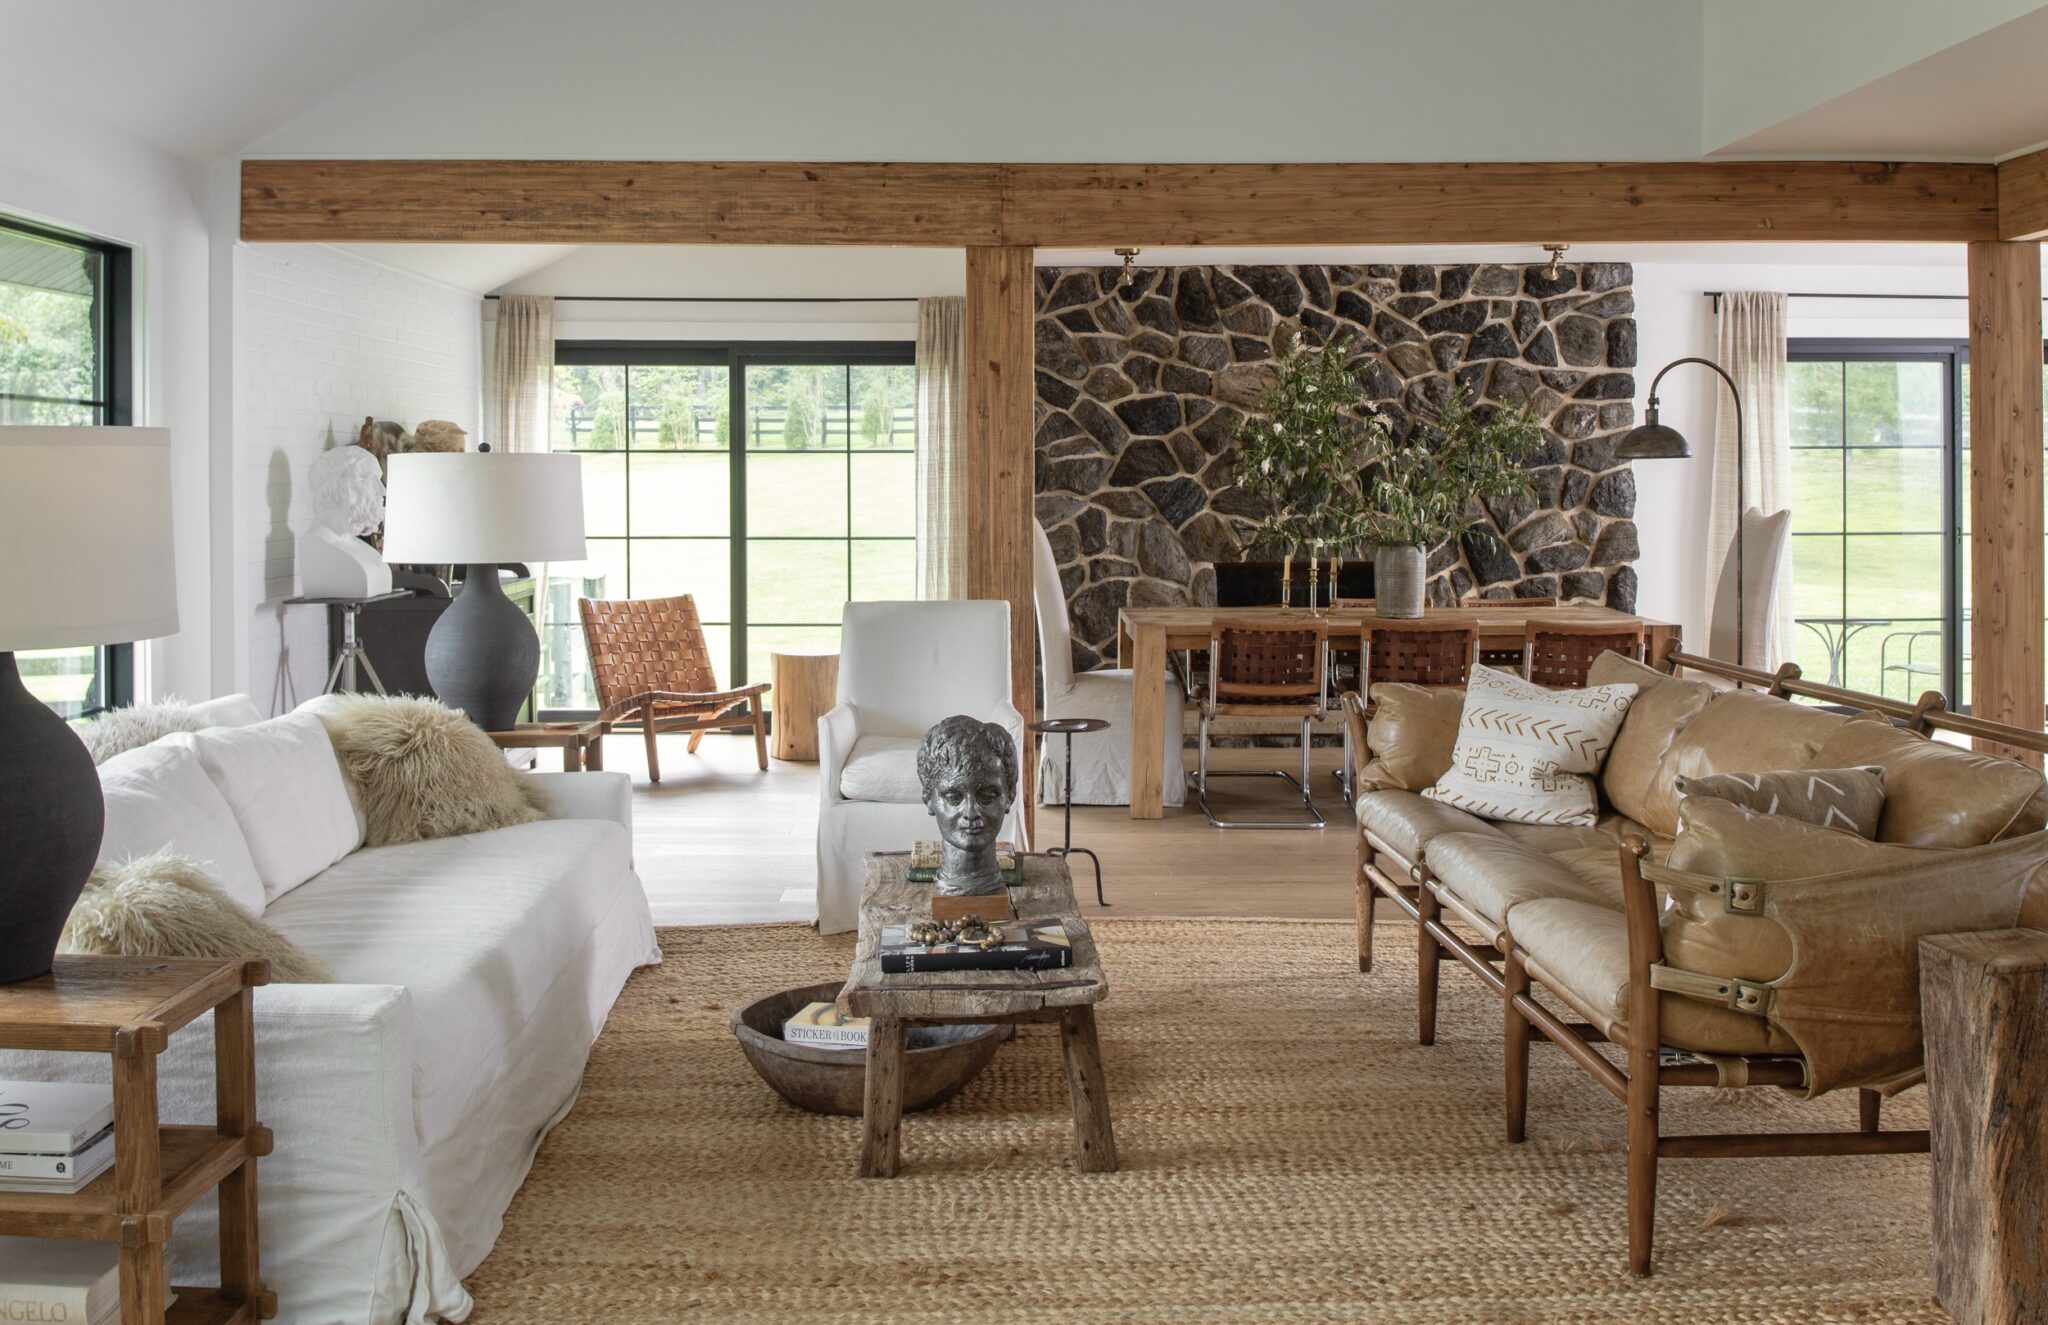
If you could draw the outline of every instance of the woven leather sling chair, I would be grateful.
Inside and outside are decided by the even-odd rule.
[[[1326,823],[1308,788],[1312,721],[1324,711],[1327,692],[1328,627],[1322,620],[1282,624],[1261,620],[1218,620],[1212,625],[1208,678],[1201,692],[1196,787],[1199,802],[1212,825],[1218,828],[1321,829]],[[1211,771],[1208,764],[1212,722],[1221,716],[1292,717],[1300,719],[1301,767],[1300,777],[1276,769]],[[1211,777],[1280,777],[1300,792],[1305,819],[1221,819],[1207,796]]]
[[[718,688],[701,622],[691,594],[676,597],[636,600],[578,600],[602,720],[624,727],[638,726],[644,734],[650,781],[660,782],[656,737],[660,733],[689,732],[688,752],[695,754],[705,731],[753,729],[759,769],[767,770],[766,715],[761,698],[770,687],[766,682],[728,690]]]

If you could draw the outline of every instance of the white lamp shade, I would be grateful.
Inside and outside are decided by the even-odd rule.
[[[178,629],[172,533],[170,437],[164,428],[0,426],[0,581],[0,652],[128,642],[173,635]]]
[[[388,461],[384,557],[390,563],[431,564],[582,560],[585,554],[580,457],[574,454],[481,452],[395,454]]]

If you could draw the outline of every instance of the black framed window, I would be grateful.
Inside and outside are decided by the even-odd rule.
[[[1966,707],[1970,690],[1969,642],[1968,343],[1960,340],[1900,341],[1794,339],[1789,345],[1788,387],[1792,444],[1791,561],[1795,659],[1807,676],[1910,701],[1927,689],[1940,689],[1956,708]]]
[[[52,426],[127,425],[133,421],[131,348],[131,254],[128,248],[0,217],[0,423]],[[66,717],[81,717],[133,701],[133,648],[127,645],[23,652],[16,657],[30,691]]]
[[[588,555],[582,564],[550,566],[540,608],[544,647],[540,707],[544,713],[577,713],[595,708],[595,698],[575,607],[575,598],[694,595],[724,685],[767,679],[771,650],[836,641],[840,610],[848,599],[911,598],[915,590],[914,346],[906,343],[734,343],[558,342],[550,447],[582,454]]]

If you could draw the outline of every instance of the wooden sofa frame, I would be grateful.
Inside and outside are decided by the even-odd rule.
[[[1418,1038],[1425,1047],[1435,1042],[1440,967],[1448,954],[1503,1000],[1506,1139],[1519,1144],[1526,1135],[1529,1049],[1538,1039],[1562,1049],[1626,1106],[1628,1269],[1638,1277],[1651,1271],[1657,1164],[1662,1158],[1727,1158],[1924,1153],[1930,1148],[1927,1130],[1885,1131],[1880,1128],[1881,1091],[1859,1088],[1857,1131],[1664,1135],[1659,1130],[1660,1095],[1664,1087],[1802,1086],[1806,1065],[1797,1055],[1758,1055],[1712,1062],[1665,1063],[1658,1035],[1614,1038],[1624,1060],[1619,1067],[1595,1047],[1611,1038],[1586,1021],[1568,1021],[1535,997],[1541,971],[1531,972],[1510,941],[1506,949],[1468,940],[1449,924],[1426,862],[1415,864],[1408,879],[1395,879],[1380,868],[1360,824],[1356,886],[1358,966],[1370,972],[1374,901],[1384,895],[1416,922],[1418,951]],[[1803,680],[1795,663],[1768,673],[1673,650],[1656,661],[1668,671],[1691,670],[1780,697],[1803,697],[1880,713],[1915,732],[1949,731],[1996,743],[2021,757],[2048,752],[2048,734],[1950,712],[1941,693],[1928,690],[1913,704]],[[1661,991],[1652,984],[1651,970],[1663,961],[1659,906],[1654,886],[1639,869],[1649,844],[1633,834],[1622,843],[1622,888],[1628,948],[1630,1025],[1661,1027]]]

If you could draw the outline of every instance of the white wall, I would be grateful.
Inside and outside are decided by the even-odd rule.
[[[174,528],[180,631],[175,636],[138,647],[140,695],[176,693],[197,698],[213,695],[210,581],[218,569],[212,564],[209,533],[209,454],[211,443],[207,301],[209,257],[196,168],[99,124],[0,92],[0,213],[96,236],[134,248],[135,424],[166,427],[172,432]]]
[[[412,426],[427,418],[451,419],[478,437],[481,398],[478,296],[326,246],[235,245],[233,250],[235,450],[245,502],[240,527],[241,602],[247,631],[242,673],[236,682],[269,711],[281,711],[321,691],[327,665],[326,612],[319,607],[286,607],[280,602],[295,593],[295,538],[310,526],[313,513],[306,487],[306,468],[324,449],[353,442],[366,415]]]
[[[1637,564],[1640,610],[1646,615],[1677,621],[1694,647],[1704,647],[1707,612],[1706,544],[1716,398],[1726,390],[1710,369],[1688,365],[1672,371],[1659,390],[1663,419],[1693,442],[1694,455],[1688,460],[1639,462],[1635,467],[1638,493],[1636,520],[1643,552]],[[1715,319],[1708,291],[1758,290],[1916,294],[1963,294],[1967,284],[1958,246],[1955,266],[1859,265],[1824,262],[1822,249],[1806,264],[1676,263],[1637,262],[1635,272],[1639,351],[1637,410],[1641,419],[1653,377],[1661,367],[1683,356],[1717,357]],[[1789,335],[1799,338],[1966,338],[1966,307],[1962,301],[1898,300],[1894,301],[1794,299],[1790,306]]]

